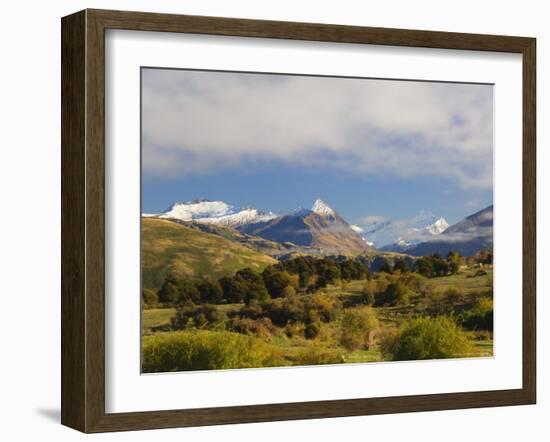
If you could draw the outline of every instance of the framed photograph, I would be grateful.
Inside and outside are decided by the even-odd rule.
[[[535,42],[534,38],[97,10],[87,10],[62,18],[62,423],[84,432],[98,432],[531,404],[536,401],[535,288],[536,274]]]

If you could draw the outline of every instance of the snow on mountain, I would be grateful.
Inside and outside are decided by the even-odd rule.
[[[314,204],[311,210],[319,215],[324,216],[333,216],[335,215],[335,211],[326,204],[323,200],[319,199],[317,199]]]
[[[234,213],[218,217],[202,218],[195,220],[198,222],[214,224],[231,227],[236,227],[244,225],[270,221],[278,216],[271,212],[263,212],[253,208],[246,208]]]
[[[407,249],[407,253],[418,256],[429,255],[437,252],[442,255],[446,255],[449,251],[453,250],[465,256],[471,256],[482,250],[492,249],[493,245],[493,207],[492,205],[467,217],[455,224],[447,228],[441,235],[428,238],[426,240]]]
[[[205,219],[219,217],[229,215],[235,213],[235,208],[232,206],[222,201],[211,201],[203,199],[199,199],[188,202],[179,202],[172,205],[167,211],[159,216],[163,218],[172,218],[184,221],[188,221],[200,219]]]
[[[429,237],[440,234],[449,227],[447,222],[443,217],[438,217],[427,211],[424,211],[410,219],[390,221],[382,217],[368,217],[358,226],[363,229],[362,236],[368,241],[373,243],[378,248],[393,246],[397,249],[405,249],[422,241]]]
[[[213,224],[231,227],[236,227],[245,224],[269,221],[277,216],[270,212],[263,212],[253,208],[237,208],[222,201],[212,201],[204,199],[199,199],[188,202],[181,202],[173,204],[167,211],[160,215],[161,218],[168,218],[177,219],[183,221],[193,221],[208,224]]]
[[[357,225],[350,225],[350,228],[356,232],[360,234],[364,232],[364,229],[363,229]]]

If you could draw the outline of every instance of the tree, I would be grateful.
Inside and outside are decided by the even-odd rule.
[[[224,294],[221,284],[218,281],[206,279],[197,283],[196,287],[200,295],[201,301],[206,303],[215,304],[219,304],[223,298]]]
[[[196,306],[191,303],[186,303],[178,305],[176,315],[172,320],[172,326],[174,329],[197,328],[219,328],[223,326],[227,320],[225,313],[214,306],[209,304],[203,304]]]
[[[246,284],[241,281],[235,279],[231,277],[222,277],[219,281],[223,291],[223,296],[228,303],[240,303],[244,300],[247,288]]]
[[[262,274],[263,280],[266,288],[269,294],[273,298],[275,298],[283,296],[285,288],[292,285],[293,281],[289,273],[285,271],[280,271],[272,266],[265,268]]]
[[[185,278],[177,280],[178,298],[178,302],[181,303],[191,302],[194,303],[201,303],[201,295],[199,291],[195,282]]]
[[[363,299],[366,305],[373,306],[375,303],[375,288],[376,284],[375,281],[367,281],[364,285],[362,291]]]
[[[160,302],[169,304],[178,302],[179,294],[177,283],[177,279],[175,275],[169,273],[166,277],[161,287],[157,293]]]
[[[378,327],[378,320],[374,311],[371,307],[363,307],[363,308],[346,309],[342,315],[341,324],[341,331],[340,342],[343,347],[351,351],[359,349],[367,349],[371,346],[372,335],[375,328]]]
[[[157,294],[152,290],[147,288],[143,288],[142,293],[142,299],[145,305],[150,308],[155,306],[159,303],[159,298]]]
[[[410,268],[406,259],[404,258],[397,258],[394,263],[393,271],[399,271],[403,274],[409,273],[410,272]]]
[[[439,254],[435,253],[431,258],[432,259],[435,276],[447,276],[449,272],[449,267],[448,262],[444,259]]]
[[[436,318],[423,317],[405,322],[396,333],[386,335],[380,342],[381,351],[384,358],[397,361],[404,360],[418,360],[451,358],[462,356],[470,351],[471,346],[464,332],[449,318],[441,316]]]
[[[234,279],[239,282],[243,283],[246,288],[243,299],[245,303],[249,303],[252,300],[264,301],[270,298],[262,277],[251,269],[248,267],[237,272]]]
[[[422,257],[416,261],[416,268],[417,272],[426,277],[430,278],[434,276],[435,276],[435,272],[432,260],[428,257],[424,256],[426,257]]]
[[[400,281],[389,283],[386,289],[381,300],[382,304],[399,305],[404,305],[409,304],[410,300],[410,296],[411,292],[409,288]]]
[[[447,256],[447,261],[449,272],[452,274],[457,274],[459,271],[460,267],[464,262],[464,258],[455,251],[450,251]]]
[[[388,260],[384,258],[382,265],[380,268],[380,272],[384,272],[390,274],[392,273],[392,268]]]

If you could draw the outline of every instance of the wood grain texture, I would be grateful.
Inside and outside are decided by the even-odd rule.
[[[86,10],[64,18],[62,24],[62,355],[62,423],[84,432],[114,431],[298,419],[305,419],[509,405],[533,404],[536,397],[535,308],[536,266],[536,247],[535,66],[535,40],[531,38],[344,26],[114,11]],[[523,384],[522,389],[427,395],[197,409],[105,414],[105,145],[104,33],[106,29],[119,29],[303,40],[521,53],[523,57]]]
[[[85,428],[85,408],[86,404],[84,375],[86,370],[85,321],[85,266],[86,254],[84,242],[85,238],[85,160],[84,156],[85,148],[85,58],[83,50],[85,39],[85,12],[80,12],[63,19],[62,34],[62,124],[61,189],[62,193],[61,206],[62,257],[61,274],[62,278],[61,317],[62,321],[61,348],[62,397],[61,420],[63,424],[79,429]]]

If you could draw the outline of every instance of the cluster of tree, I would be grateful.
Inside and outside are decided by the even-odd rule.
[[[433,277],[444,276],[458,273],[461,265],[464,264],[464,259],[461,255],[454,251],[450,251],[447,256],[447,258],[443,258],[440,254],[436,253],[430,256],[425,256],[418,259],[415,264],[416,271],[422,275],[429,278]]]
[[[275,265],[273,268],[279,271],[285,271],[293,275],[297,275],[299,289],[307,291],[311,293],[332,283],[338,280],[343,280],[347,281],[364,279],[369,276],[369,270],[364,264],[357,260],[344,257],[326,257],[322,258],[307,256],[302,256],[289,260],[283,261]]]
[[[284,327],[289,323],[302,323],[306,324],[315,323],[317,324],[322,322],[327,323],[334,319],[341,306],[335,298],[322,294],[314,294],[316,295],[302,297],[294,296],[286,298],[281,298],[262,303],[256,303],[242,307],[237,314],[240,318],[248,318],[252,319],[269,318],[273,324],[280,327]]]
[[[178,277],[171,273],[166,276],[161,287],[156,294],[149,290],[144,290],[142,295],[143,303],[150,306],[159,302],[164,304],[207,303],[211,304],[263,302],[273,298],[288,297],[292,296],[299,292],[306,293],[313,293],[331,283],[341,280],[363,279],[369,276],[367,267],[355,259],[341,258],[328,258],[298,257],[265,268],[263,272],[259,273],[250,268],[245,268],[238,271],[232,276],[223,277],[218,280],[209,279],[195,280],[183,277]]]
[[[482,250],[475,255],[471,256],[466,259],[467,263],[470,267],[477,265],[493,265],[493,250]]]
[[[461,323],[462,327],[468,330],[480,330],[493,331],[493,302],[491,298],[485,297],[479,297],[476,301],[472,308],[464,311],[461,316]]]
[[[224,295],[224,292],[219,281],[206,279],[195,281],[188,278],[179,278],[172,274],[168,274],[157,294],[159,302],[167,304],[190,303],[208,303],[215,304],[220,303]]]
[[[381,273],[366,281],[362,289],[363,303],[370,306],[381,306],[388,305],[393,306],[410,304],[411,297],[415,294],[425,293],[428,286],[426,278],[416,273],[412,273],[388,275]]]
[[[393,264],[385,258],[379,271],[384,272],[389,274],[398,273],[405,274],[411,272],[411,269],[407,260],[403,257],[398,257],[393,260]]]
[[[253,302],[244,306],[228,315],[212,304],[202,304],[196,305],[190,302],[178,305],[176,314],[171,323],[172,329],[201,329],[234,331],[243,334],[268,335],[273,334],[276,326],[282,328],[288,327],[290,333],[295,334],[294,328],[299,328],[302,335],[307,339],[314,339],[319,333],[322,323],[332,322],[341,308],[340,304],[335,298],[321,294],[316,294],[311,296],[279,298],[261,302]]]

